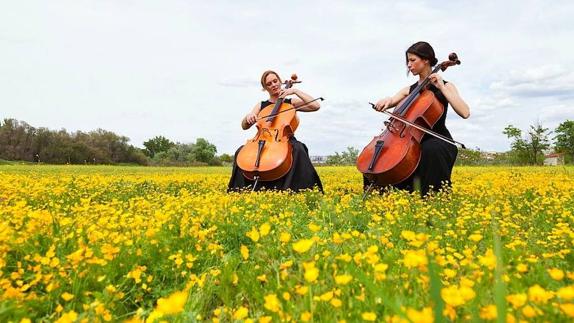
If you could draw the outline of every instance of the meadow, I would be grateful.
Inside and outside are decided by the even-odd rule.
[[[0,165],[0,322],[93,322],[116,321],[141,322],[238,321],[355,322],[359,321],[412,322],[469,321],[572,321],[574,317],[574,167],[455,167],[451,194],[439,193],[424,200],[414,194],[398,191],[373,195],[362,201],[362,179],[354,167],[318,167],[326,194],[315,191],[294,194],[283,192],[225,193],[231,168],[173,168],[86,166]]]

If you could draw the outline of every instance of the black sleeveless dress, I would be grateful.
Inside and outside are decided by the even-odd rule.
[[[323,193],[322,184],[318,175],[310,160],[307,146],[299,141],[293,136],[288,140],[292,146],[293,162],[292,167],[286,175],[274,181],[259,181],[255,189],[257,191],[264,189],[287,190],[298,191],[306,189],[312,189],[316,187]],[[241,146],[235,153],[231,177],[228,186],[228,192],[235,191],[240,191],[246,189],[252,189],[254,182],[244,177],[241,170],[236,163],[237,154],[243,146]],[[265,108],[273,103],[268,100],[261,102],[261,109]],[[285,99],[284,103],[290,103],[291,99]]]
[[[431,135],[425,134],[421,142],[421,160],[415,172],[408,178],[402,182],[391,186],[400,189],[407,190],[411,192],[420,187],[421,196],[425,196],[431,190],[437,191],[443,188],[451,187],[451,175],[458,152],[457,147]],[[432,91],[438,100],[444,107],[444,113],[431,130],[446,137],[452,139],[452,137],[445,124],[448,108],[448,101],[438,88],[431,84],[427,88]],[[417,87],[418,83],[414,83],[410,87],[409,94]],[[365,187],[370,184],[364,176],[364,183]]]

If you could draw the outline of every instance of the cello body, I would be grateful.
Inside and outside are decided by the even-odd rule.
[[[358,170],[365,175],[370,182],[382,187],[400,183],[413,174],[419,164],[421,156],[421,142],[425,133],[396,119],[391,118],[386,124],[386,129],[379,135],[374,137],[358,156],[356,165]],[[419,94],[413,93],[416,97],[406,110],[398,112],[402,118],[430,130],[444,113],[444,107],[430,90],[424,90]],[[409,97],[400,102],[397,106],[402,106]]]
[[[286,103],[282,100],[278,100],[275,105],[270,105],[260,110],[257,116],[265,116],[274,115],[270,117],[259,118],[256,124],[257,132],[255,136],[247,141],[238,154],[236,163],[247,179],[252,180],[258,179],[264,181],[271,181],[279,179],[288,173],[292,166],[292,147],[288,140],[293,135],[299,124],[299,119],[294,108],[290,103]]]

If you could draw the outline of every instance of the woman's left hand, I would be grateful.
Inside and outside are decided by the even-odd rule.
[[[442,89],[444,86],[444,82],[442,78],[439,74],[435,73],[434,73],[429,76],[429,79],[431,83],[432,84],[439,89]]]
[[[284,98],[290,95],[296,95],[296,93],[297,89],[289,88],[290,89],[285,89],[281,90],[280,95],[279,93],[279,98]]]

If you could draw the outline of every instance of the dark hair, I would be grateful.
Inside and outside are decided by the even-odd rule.
[[[419,41],[409,47],[405,53],[406,61],[408,65],[408,54],[410,53],[418,56],[424,59],[429,60],[431,66],[436,65],[438,61],[435,56],[435,53],[432,47],[429,43],[423,41]]]
[[[281,79],[280,77],[276,72],[271,70],[268,70],[264,72],[261,77],[261,84],[264,90],[266,89],[265,82],[266,77],[271,74],[274,74],[279,80],[281,83]]]

